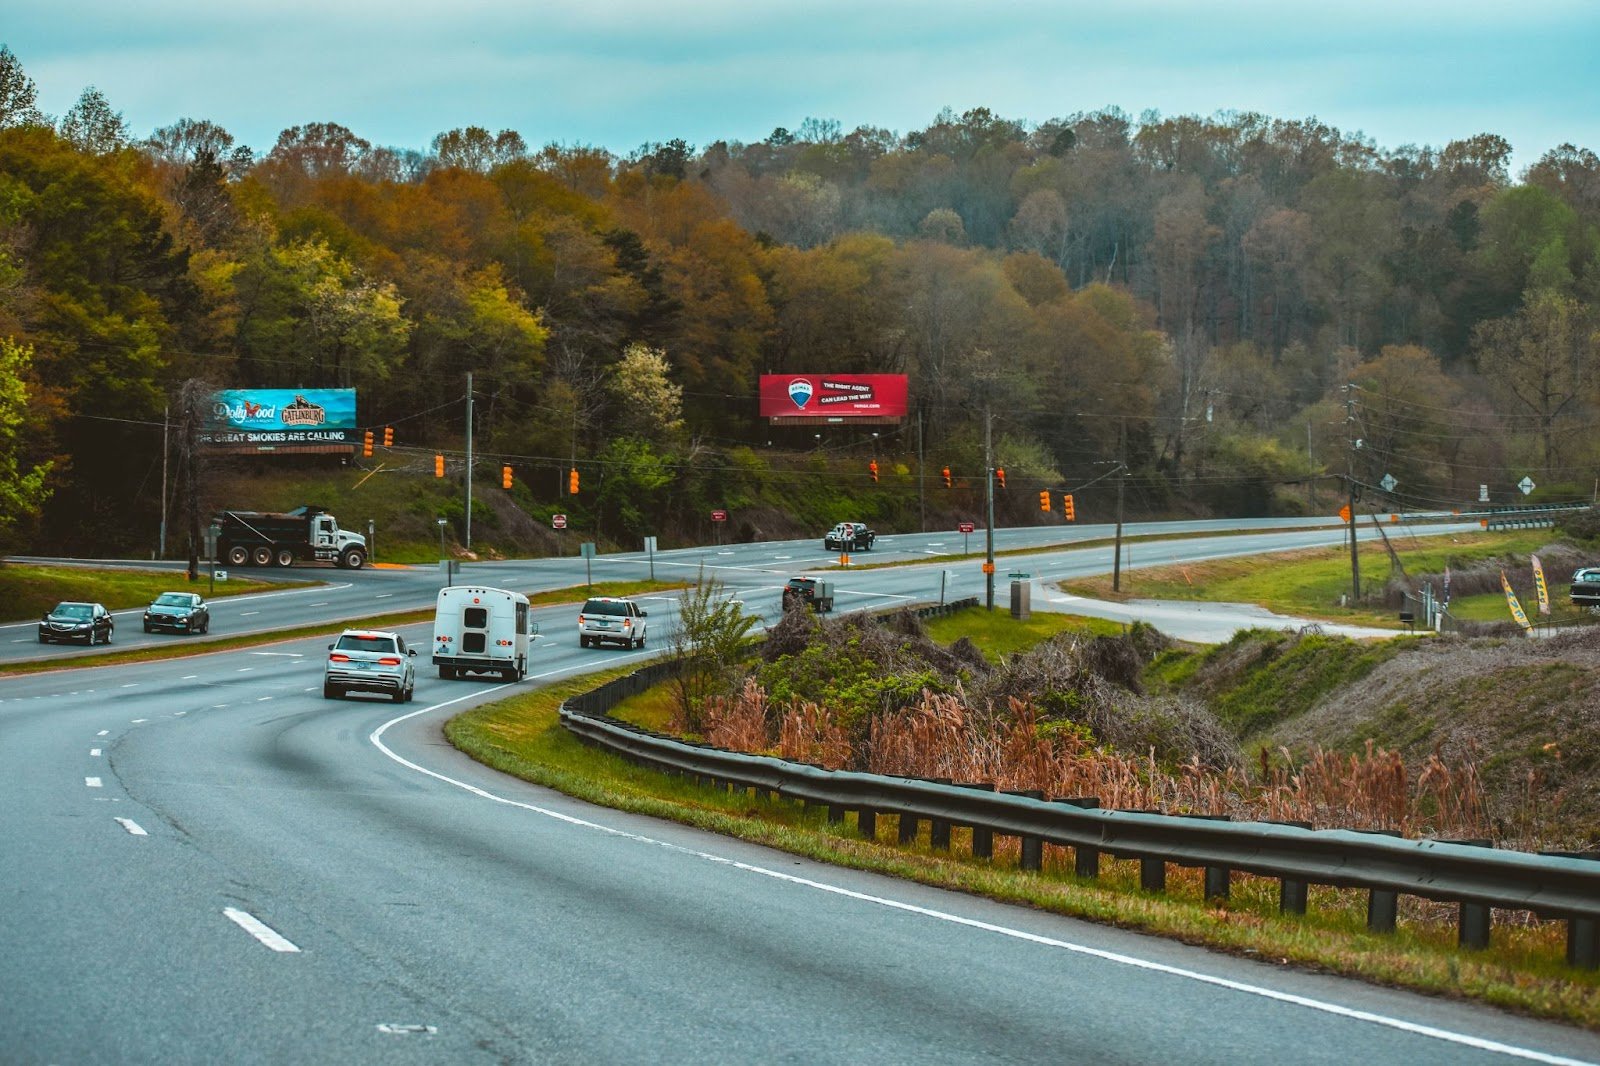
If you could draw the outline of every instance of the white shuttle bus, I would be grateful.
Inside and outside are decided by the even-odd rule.
[[[538,632],[537,623],[532,620],[528,597],[518,592],[478,586],[451,586],[441,590],[437,597],[432,659],[441,679],[451,680],[468,673],[492,673],[507,681],[519,680],[526,675],[530,641]]]

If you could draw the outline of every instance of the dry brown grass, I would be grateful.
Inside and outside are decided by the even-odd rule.
[[[1280,764],[1264,760],[1257,776],[1235,768],[1211,769],[1196,756],[1173,770],[1164,769],[1152,756],[1135,757],[1091,744],[1082,730],[1047,728],[1027,702],[1013,698],[1003,714],[971,707],[958,695],[925,694],[917,707],[873,717],[863,751],[853,751],[847,731],[819,706],[806,702],[781,710],[775,736],[767,696],[754,681],[747,681],[738,697],[716,699],[708,703],[706,738],[717,745],[748,752],[775,752],[782,757],[836,769],[858,764],[874,774],[992,784],[1000,790],[1040,790],[1049,798],[1097,797],[1103,807],[1308,823],[1312,827],[1394,831],[1406,836],[1477,838],[1492,835],[1476,761],[1449,762],[1435,751],[1413,771],[1398,752],[1369,743],[1362,754],[1319,750],[1297,766],[1285,750]]]

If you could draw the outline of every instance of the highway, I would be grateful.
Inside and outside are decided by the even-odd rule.
[[[319,696],[325,638],[302,638],[178,659],[0,677],[0,852],[7,856],[0,880],[0,1059],[8,1063],[993,1062],[1401,1063],[1600,1062],[1600,1036],[1494,1011],[1284,968],[797,858],[752,845],[582,803],[489,771],[445,743],[441,723],[466,708],[548,680],[658,653],[673,619],[671,596],[651,599],[652,645],[643,650],[577,648],[573,606],[542,608],[533,676],[518,685],[445,681],[420,668],[415,704]],[[787,572],[827,561],[800,546],[744,545],[656,555],[657,577],[706,566],[769,621]],[[435,572],[334,573],[345,607],[383,602],[385,611],[431,603]],[[839,579],[865,607],[924,598],[940,564],[858,571]],[[581,559],[483,564],[480,572],[511,588],[582,581]],[[284,597],[241,601],[230,624],[272,628],[311,604]],[[1029,560],[1034,574],[1106,564],[1108,551],[1059,549]],[[929,541],[887,538],[873,560],[943,550]],[[640,576],[641,557],[596,561],[596,576]],[[977,562],[962,561],[951,597],[978,593]],[[429,625],[403,627],[407,639],[427,647]],[[1204,550],[1200,539],[1169,542],[1174,554]],[[1249,550],[1239,537],[1211,550]]]

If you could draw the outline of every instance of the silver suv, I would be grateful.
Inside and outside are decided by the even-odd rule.
[[[416,654],[399,635],[391,632],[346,629],[334,643],[329,645],[329,654],[325,669],[323,695],[325,699],[341,698],[351,691],[377,692],[389,695],[394,702],[410,702],[414,693],[415,671],[412,659]]]
[[[611,641],[627,647],[643,647],[646,639],[647,612],[634,601],[619,598],[595,597],[587,600],[578,617],[580,646],[585,647]]]

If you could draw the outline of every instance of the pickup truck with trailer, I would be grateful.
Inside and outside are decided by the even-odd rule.
[[[212,523],[218,528],[217,559],[235,568],[250,565],[287,567],[298,561],[327,561],[346,569],[361,569],[368,560],[367,540],[362,535],[341,529],[334,515],[319,507],[304,505],[288,512],[223,511],[212,518]]]
[[[518,681],[526,675],[531,641],[538,633],[538,624],[531,619],[529,599],[519,592],[480,586],[452,586],[441,589],[437,596],[432,659],[441,679],[453,680],[467,673],[489,673],[508,681]]]
[[[786,610],[794,603],[802,603],[818,613],[832,612],[834,605],[834,594],[831,582],[804,576],[797,576],[789,579],[782,593],[782,606]]]
[[[872,549],[876,534],[865,523],[847,521],[839,523],[825,535],[823,543],[826,550],[846,552],[856,550],[868,551]]]

